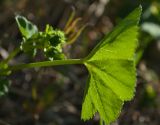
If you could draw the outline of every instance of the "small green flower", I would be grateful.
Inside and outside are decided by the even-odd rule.
[[[44,51],[46,57],[50,60],[58,60],[65,59],[65,55],[60,51],[56,48],[54,47],[48,47],[50,48],[45,48]]]

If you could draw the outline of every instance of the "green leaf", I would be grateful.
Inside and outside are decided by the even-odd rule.
[[[0,78],[0,96],[2,96],[6,94],[7,92],[8,94],[8,88],[10,85],[10,81],[8,79],[1,77]]]
[[[12,72],[9,70],[7,70],[8,66],[9,65],[4,62],[0,62],[0,78],[2,76],[6,76],[10,74]]]
[[[19,15],[18,14],[15,18],[18,25],[20,31],[22,35],[23,36],[28,39],[28,38],[33,37],[31,36],[38,32],[38,30],[37,26],[32,23],[33,22],[28,21],[25,17]]]
[[[136,71],[134,62],[135,50],[137,46],[138,26],[137,26],[140,18],[141,12],[141,7],[136,9],[128,16],[110,33],[96,46],[86,59],[85,64],[88,70],[90,75],[86,87],[85,94],[82,107],[82,112],[81,117],[83,120],[87,120],[93,117],[93,115],[97,112],[99,113],[101,118],[108,124],[115,120],[118,117],[124,102],[132,99],[134,95],[135,90],[136,76]]]

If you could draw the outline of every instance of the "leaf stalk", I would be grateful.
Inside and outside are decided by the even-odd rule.
[[[84,63],[84,59],[69,59],[65,60],[61,60],[47,61],[33,63],[23,64],[18,64],[13,66],[9,66],[8,69],[9,70],[13,71],[29,68],[34,68],[43,67],[54,66],[63,65],[78,64],[83,64]]]

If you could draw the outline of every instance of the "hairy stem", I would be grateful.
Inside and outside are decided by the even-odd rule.
[[[8,70],[16,71],[14,70],[19,70],[27,68],[33,68],[42,67],[55,66],[62,65],[77,64],[83,64],[84,60],[85,59],[70,59],[66,60],[59,60],[49,61],[39,62],[24,64],[19,64],[12,66],[10,66],[9,65]]]

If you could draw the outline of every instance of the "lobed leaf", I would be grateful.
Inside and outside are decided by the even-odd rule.
[[[25,17],[19,15],[18,14],[15,18],[18,25],[20,31],[23,37],[28,38],[26,39],[33,37],[31,36],[38,32],[38,30],[37,26],[32,23],[33,22],[28,21]]]
[[[108,124],[113,121],[117,118],[121,110],[122,106],[124,102],[132,99],[134,95],[135,90],[136,76],[136,71],[134,61],[135,50],[137,46],[138,24],[140,18],[141,12],[141,7],[139,7],[130,14],[110,33],[101,41],[89,55],[86,59],[85,64],[89,72],[90,76],[88,80],[85,92],[84,100],[83,101],[81,118],[85,120],[92,118],[95,113],[98,112],[107,125]]]

